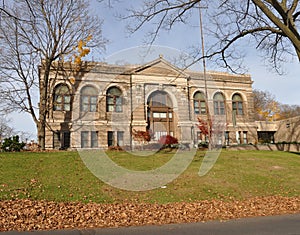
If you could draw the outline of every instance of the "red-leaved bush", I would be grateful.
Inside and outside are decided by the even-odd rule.
[[[174,137],[169,135],[163,135],[165,136],[161,136],[158,142],[160,143],[158,144],[164,145],[168,145],[177,144],[178,142],[177,138]]]
[[[150,130],[144,131],[138,130],[138,131],[134,129],[133,128],[132,135],[134,140],[141,142],[149,142],[151,140],[152,134]]]

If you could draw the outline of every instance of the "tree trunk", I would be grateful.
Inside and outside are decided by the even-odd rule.
[[[45,125],[43,125],[40,121],[37,125],[38,135],[38,142],[41,149],[41,150],[45,150]]]
[[[38,140],[41,150],[45,150],[45,141],[46,117],[46,111],[47,113],[46,104],[46,90],[44,87],[40,87],[40,94],[39,113],[39,120],[37,125],[38,133]]]

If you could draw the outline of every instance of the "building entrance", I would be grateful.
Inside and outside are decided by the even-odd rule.
[[[172,102],[169,96],[166,92],[162,91],[154,91],[149,97],[147,103],[147,129],[151,131],[153,133],[154,137],[155,140],[159,140],[161,136],[168,135],[174,136],[174,122],[173,107]]]

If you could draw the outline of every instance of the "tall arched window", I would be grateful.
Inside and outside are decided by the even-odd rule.
[[[94,87],[90,86],[86,86],[81,89],[80,107],[80,111],[83,112],[96,112],[97,110],[97,101],[98,95],[97,91]]]
[[[225,99],[222,93],[219,92],[215,94],[213,98],[214,106],[214,114],[217,115],[225,115]]]
[[[63,84],[60,84],[56,86],[54,90],[53,103],[53,110],[56,111],[70,111],[71,109],[71,97],[69,89],[67,85]]]
[[[194,101],[194,113],[197,114],[205,114],[206,112],[206,108],[205,97],[203,93],[201,92],[196,92],[194,95],[193,99]]]
[[[111,87],[107,90],[106,99],[106,111],[109,112],[122,112],[122,92],[119,88],[115,87]]]
[[[243,115],[243,101],[241,95],[238,94],[234,94],[232,98],[232,109],[234,114],[239,115]]]
[[[156,91],[151,94],[151,95],[148,99],[148,105],[154,107],[172,107],[172,102],[169,96],[166,92],[162,91]]]

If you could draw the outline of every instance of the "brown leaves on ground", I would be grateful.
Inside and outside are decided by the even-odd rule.
[[[300,197],[289,197],[272,196],[268,197],[258,197],[240,201],[229,201],[211,200],[189,203],[182,202],[165,204],[130,203],[100,204],[91,203],[87,204],[79,203],[62,203],[42,201],[22,200],[12,200],[0,201],[0,231],[17,230],[21,231],[28,230],[41,230],[73,228],[90,228],[113,227],[176,223],[186,223],[213,220],[225,220],[235,218],[272,215],[294,213],[300,213]]]

